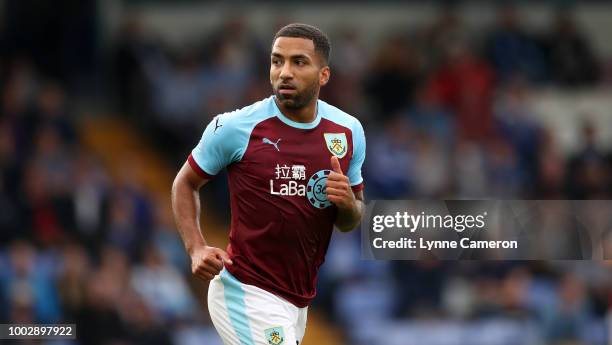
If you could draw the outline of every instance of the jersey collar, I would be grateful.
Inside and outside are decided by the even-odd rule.
[[[320,100],[317,100],[316,114],[315,119],[311,122],[307,123],[297,122],[290,119],[283,114],[278,107],[275,100],[275,96],[271,96],[271,101],[277,114],[276,114],[279,119],[284,123],[292,127],[300,129],[313,129],[319,124],[321,120],[321,116],[319,111],[320,107]]]

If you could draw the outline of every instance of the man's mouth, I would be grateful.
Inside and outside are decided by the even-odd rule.
[[[292,85],[288,84],[281,84],[280,86],[279,84],[278,90],[280,94],[292,94],[297,92],[296,87]]]
[[[290,90],[294,90],[297,88],[294,85],[290,84],[280,84],[279,86],[279,90],[286,89]]]

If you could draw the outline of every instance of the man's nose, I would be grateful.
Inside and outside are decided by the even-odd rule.
[[[280,75],[279,77],[284,80],[285,79],[292,79],[293,77],[293,73],[292,69],[288,63],[285,63],[281,69]]]

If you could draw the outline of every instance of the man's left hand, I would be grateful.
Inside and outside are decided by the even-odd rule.
[[[355,208],[355,196],[352,191],[348,177],[343,174],[338,158],[332,155],[331,160],[332,171],[328,177],[326,184],[326,189],[328,200],[335,204],[338,208],[346,210]]]

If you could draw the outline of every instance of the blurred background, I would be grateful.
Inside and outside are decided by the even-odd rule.
[[[271,38],[282,25],[296,21],[316,24],[332,38],[332,78],[320,97],[359,118],[365,127],[368,149],[364,170],[366,199],[610,199],[612,192],[612,2],[606,1],[386,1],[236,2],[81,0],[1,0],[0,11],[0,323],[78,323],[78,341],[41,343],[119,345],[139,344],[220,345],[206,309],[207,285],[190,276],[189,262],[173,224],[168,197],[173,178],[213,115],[245,106],[271,94],[268,75]],[[347,234],[335,234],[320,275],[319,294],[310,310],[305,345],[468,345],[611,344],[612,312],[612,265],[601,261],[507,262],[361,261],[359,232]],[[229,214],[225,176],[221,175],[203,189],[204,233],[210,245],[226,246]]]

